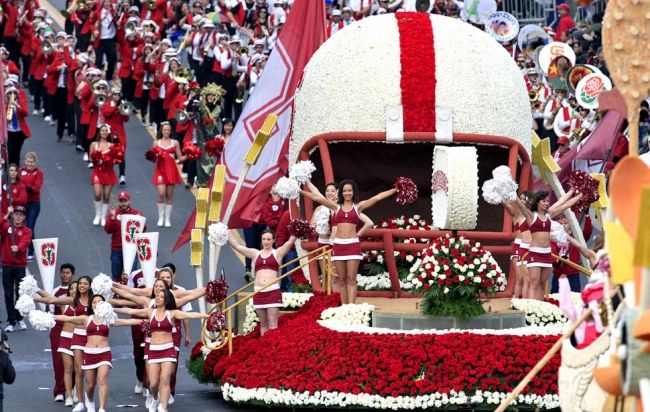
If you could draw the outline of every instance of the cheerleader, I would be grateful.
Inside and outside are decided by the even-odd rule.
[[[147,353],[147,373],[149,380],[149,390],[152,397],[152,401],[149,407],[149,412],[167,411],[170,392],[170,379],[177,362],[177,354],[174,348],[173,335],[174,321],[188,319],[206,319],[209,314],[193,312],[183,312],[177,309],[177,304],[173,292],[161,281],[156,282],[165,286],[156,293],[152,308],[149,304],[144,309],[132,310],[121,309],[133,315],[144,316],[150,320],[150,327],[151,339]]]
[[[262,250],[254,248],[250,248],[240,245],[229,231],[228,243],[235,251],[252,260],[255,277],[254,290],[257,291],[269,285],[272,285],[253,296],[253,306],[260,320],[261,330],[261,335],[265,334],[267,330],[277,328],[278,311],[282,306],[282,295],[279,282],[272,283],[277,279],[280,263],[292,247],[296,239],[295,236],[290,236],[286,243],[277,249],[273,248],[275,240],[275,234],[269,229],[265,229],[261,235],[261,240]]]
[[[60,333],[59,344],[57,351],[60,355],[62,360],[64,373],[63,377],[65,390],[65,407],[72,407],[74,403],[74,399],[78,396],[73,394],[74,366],[74,354],[71,348],[75,324],[71,322],[64,322]],[[67,298],[74,300],[77,293],[77,281],[72,281],[67,288]],[[75,309],[73,305],[62,305],[62,314],[68,316],[75,316]],[[46,303],[47,299],[38,297],[33,300],[36,302]]]
[[[512,245],[512,253],[510,257],[511,267],[515,269],[516,280],[513,298],[527,298],[529,284],[525,264],[526,256],[528,252],[531,239],[531,234],[525,216],[521,213],[516,205],[516,201],[503,203],[503,206],[512,218],[515,235]],[[527,191],[519,195],[519,201],[528,204],[528,199],[531,193]]]
[[[343,304],[354,303],[356,299],[357,291],[356,279],[359,263],[362,259],[361,245],[359,239],[374,223],[360,212],[391,196],[397,192],[394,188],[380,193],[366,200],[358,202],[358,191],[356,183],[351,180],[347,179],[340,182],[337,202],[314,193],[301,190],[301,194],[327,207],[333,211],[332,226],[337,226],[333,241],[333,255],[332,259],[335,263],[341,298]],[[360,221],[364,223],[363,227],[357,232],[357,227]]]
[[[45,298],[40,300],[42,303],[58,305],[68,305],[74,308],[74,316],[88,315],[88,309],[93,300],[93,292],[91,288],[92,279],[88,276],[81,276],[77,282],[77,290],[74,297],[69,296],[65,297],[55,297],[44,290],[39,290],[38,294]],[[74,359],[74,378],[76,390],[76,396],[79,401],[72,410],[72,412],[80,412],[84,410],[83,396],[84,384],[82,365],[83,365],[83,355],[86,344],[87,337],[85,328],[74,328],[70,348],[72,350]]]
[[[85,328],[87,339],[83,355],[83,363],[82,368],[86,383],[86,407],[89,412],[95,412],[94,399],[95,385],[99,386],[99,412],[105,412],[105,406],[109,390],[107,380],[112,364],[112,357],[108,340],[110,326],[101,322],[94,313],[99,302],[106,301],[102,295],[95,295],[92,300],[91,306],[88,310],[86,315],[54,315],[55,320],[73,324]],[[116,319],[112,326],[120,327],[120,326],[140,325],[140,319]]]
[[[552,273],[553,258],[551,254],[550,238],[551,222],[553,218],[563,213],[579,201],[582,196],[581,194],[575,195],[572,188],[554,204],[550,205],[547,192],[543,191],[536,192],[532,195],[529,207],[521,200],[516,203],[521,213],[526,219],[531,235],[531,240],[528,260],[526,264],[529,276],[528,292],[524,295],[531,299],[544,300],[544,287]]]
[[[94,197],[95,217],[92,224],[96,226],[100,225],[104,226],[106,222],[106,217],[108,210],[110,197],[113,186],[117,183],[117,178],[115,174],[113,161],[109,158],[109,154],[112,144],[110,141],[110,127],[106,124],[102,124],[98,130],[96,141],[92,143],[89,150],[90,154],[90,158],[94,165],[91,177],[91,184],[93,185]]]
[[[333,237],[336,227],[332,225],[332,212],[327,206],[319,205],[314,211],[312,215],[311,225],[317,229],[318,234],[317,247],[320,248],[324,246],[331,246],[333,242]],[[325,197],[331,201],[336,202],[337,200],[337,187],[335,183],[327,183],[325,191]],[[319,220],[324,218],[324,216],[327,216],[327,231],[318,232],[318,229],[322,229],[318,223]],[[325,261],[320,257],[319,264],[321,274],[325,274],[327,269]],[[340,290],[339,283],[334,281],[334,275],[332,278],[332,290],[338,293]],[[319,193],[318,189],[310,182],[308,182],[310,191],[314,193]]]
[[[157,193],[157,199],[158,217],[157,226],[171,227],[170,221],[173,204],[173,195],[175,185],[183,183],[177,165],[183,162],[186,157],[182,153],[178,141],[171,138],[172,128],[168,122],[163,122],[159,127],[157,139],[153,143],[152,147],[158,146],[164,150],[166,154],[162,159],[158,159],[156,165],[153,177],[153,183],[156,187]]]

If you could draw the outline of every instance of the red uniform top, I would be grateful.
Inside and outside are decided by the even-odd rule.
[[[93,317],[89,317],[88,323],[86,327],[86,336],[97,336],[108,337],[110,329],[109,329],[108,325],[104,324],[98,324],[94,322]]]
[[[104,226],[105,233],[111,234],[111,251],[121,251],[122,249],[121,221],[117,216],[124,215],[124,214],[143,215],[138,209],[130,208],[125,211],[120,208],[118,208],[115,213],[115,216],[109,213],[109,215]],[[145,225],[144,231],[146,231],[146,227]]]
[[[288,230],[288,226],[290,222],[290,210],[284,210],[279,220],[277,225],[276,236],[276,242],[278,245],[282,245],[287,242],[291,235],[289,234]]]
[[[279,269],[280,265],[277,260],[275,256],[276,252],[274,248],[271,255],[265,258],[261,256],[261,251],[257,256],[254,266],[256,271],[264,269],[276,271],[276,273]]]
[[[269,196],[263,206],[261,212],[262,222],[275,232],[277,230],[279,222],[284,210],[285,203],[283,199],[279,199],[278,201],[273,201],[273,197]]]
[[[25,186],[20,181],[12,183],[11,182],[12,201],[14,206],[26,206],[27,202],[27,192]],[[9,205],[9,200],[7,196],[6,189],[6,184],[2,189],[1,211],[3,215],[6,214],[7,209]]]
[[[87,315],[88,313],[88,306],[81,303],[81,301],[79,301],[77,305],[74,309],[75,316]]]
[[[124,127],[124,123],[129,121],[129,116],[122,115],[119,111],[118,103],[112,100],[106,102],[102,107],[101,111],[105,122],[110,126],[111,134],[116,135],[121,145],[126,149],[127,143],[126,135]]]
[[[169,311],[165,311],[165,317],[161,320],[156,319],[156,312],[154,309],[150,322],[150,330],[152,334],[155,332],[163,332],[172,333],[173,325],[170,320],[170,316]]]
[[[562,34],[568,30],[575,28],[575,23],[570,15],[567,14],[561,17],[560,17],[554,39],[556,41],[561,41]]]
[[[74,316],[74,311],[68,306],[65,307],[65,311],[63,311],[59,305],[49,305],[49,310],[52,311],[53,306],[53,311],[55,315],[63,314],[69,316]],[[64,286],[60,285],[54,289],[52,294],[56,297],[60,297],[67,296],[68,292],[68,286]],[[64,322],[60,321],[56,321],[56,325],[53,329],[61,331]]]
[[[337,210],[334,214],[332,218],[332,224],[335,225],[339,223],[348,223],[357,225],[359,222],[359,218],[356,205],[353,205],[353,208],[349,211],[344,211],[342,207],[343,206],[339,206]]]
[[[552,222],[551,218],[547,215],[545,220],[541,219],[535,211],[534,216],[533,224],[529,226],[530,233],[546,232],[550,233],[551,229],[551,222]]]
[[[43,183],[44,176],[42,171],[38,167],[34,167],[34,169],[30,170],[24,167],[20,167],[18,171],[19,173],[21,182],[24,184],[27,191],[27,202],[40,202],[40,194]]]
[[[9,222],[5,221],[0,234],[1,238],[1,245],[2,265],[10,267],[26,268],[27,264],[27,250],[32,240],[32,230],[23,225],[19,227],[11,228]],[[12,241],[12,230],[15,234],[13,240],[18,248],[17,252],[14,253],[11,249]]]
[[[16,29],[18,17],[16,8],[13,2],[0,1],[0,5],[3,9],[5,21],[6,21],[3,34],[3,37],[7,37],[14,38],[16,35]]]
[[[59,79],[61,75],[61,71],[59,67],[66,62],[65,61],[64,52],[60,50],[53,53],[53,57],[51,62],[47,65],[46,70],[47,77],[45,79],[44,83],[46,91],[49,95],[54,95],[58,87]]]

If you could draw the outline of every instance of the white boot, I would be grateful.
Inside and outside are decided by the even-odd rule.
[[[104,226],[106,222],[106,218],[108,211],[109,205],[105,203],[103,203],[101,207],[101,226]]]
[[[173,205],[166,204],[165,206],[164,215],[164,226],[167,227],[171,227],[171,223],[170,221],[172,209]]]
[[[162,227],[164,223],[165,207],[165,203],[159,203],[157,204],[158,212],[158,218],[157,225],[158,227]]]
[[[98,201],[94,201],[95,215],[93,222],[93,226],[94,224],[96,226],[100,224],[101,218],[102,201]]]

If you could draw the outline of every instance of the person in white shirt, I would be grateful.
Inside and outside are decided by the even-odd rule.
[[[107,61],[106,80],[112,82],[117,60],[116,40],[117,28],[116,24],[117,18],[114,4],[110,2],[104,2],[100,13],[100,17],[94,33],[95,37],[99,37],[99,45],[96,51],[96,64],[99,68],[103,68],[103,60],[105,55]]]

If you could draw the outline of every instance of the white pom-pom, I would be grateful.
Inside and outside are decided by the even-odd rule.
[[[488,203],[493,205],[497,205],[502,204],[503,200],[500,193],[498,192],[496,183],[494,179],[489,180],[485,181],[482,187],[482,191],[484,200]]]
[[[117,316],[114,312],[113,307],[110,303],[103,301],[102,302],[98,302],[94,311],[94,315],[98,318],[101,323],[109,325],[113,324],[117,318]]]
[[[223,222],[218,222],[213,224],[209,225],[208,230],[208,238],[209,242],[213,244],[218,246],[222,246],[226,244],[228,239],[228,233],[229,229]]]
[[[551,241],[555,242],[559,244],[564,244],[568,243],[568,236],[562,225],[555,221],[551,221],[551,228],[550,237]]]
[[[330,233],[330,224],[329,220],[330,216],[330,210],[325,207],[321,207],[317,209],[314,215],[314,219],[315,227],[316,232],[321,235],[326,235]]]
[[[92,290],[95,295],[99,295],[103,296],[107,300],[112,297],[111,287],[112,289],[112,278],[105,274],[101,273],[93,278],[91,286]]]
[[[38,310],[32,310],[29,314],[29,321],[33,328],[38,331],[47,331],[53,328],[56,323],[54,319],[54,314]]]
[[[510,168],[508,166],[502,165],[503,166],[499,166],[493,170],[492,175],[494,179],[498,179],[503,178],[512,179],[511,174]]]
[[[312,173],[317,169],[312,162],[308,160],[300,161],[290,167],[289,178],[296,180],[299,184],[303,184],[307,182],[311,177]]]
[[[285,199],[297,199],[299,195],[300,185],[296,180],[289,178],[281,177],[276,184],[276,189],[279,196]]]
[[[21,315],[25,317],[29,315],[32,310],[35,310],[35,304],[33,299],[28,295],[23,295],[18,298],[14,309],[18,310]]]
[[[38,290],[38,286],[37,282],[32,275],[26,275],[21,281],[19,285],[19,296],[28,295],[26,296],[31,296]]]

